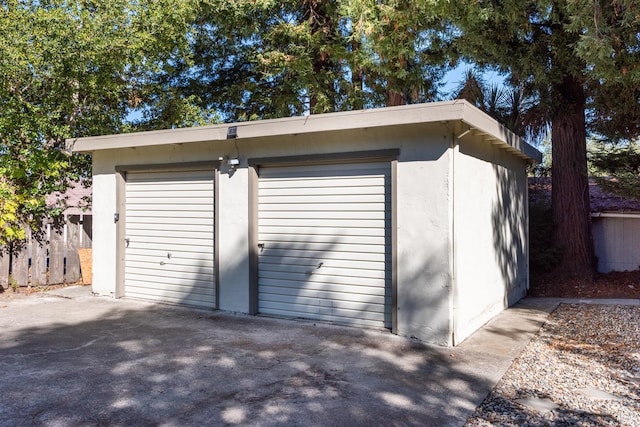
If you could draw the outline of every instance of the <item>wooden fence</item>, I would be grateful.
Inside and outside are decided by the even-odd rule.
[[[11,251],[4,247],[0,255],[0,286],[6,288],[11,285],[28,286],[42,286],[78,282],[81,278],[80,259],[78,249],[91,248],[92,240],[92,215],[66,215],[59,227],[48,225],[40,242],[31,236],[30,230],[27,230],[28,242],[19,250]]]

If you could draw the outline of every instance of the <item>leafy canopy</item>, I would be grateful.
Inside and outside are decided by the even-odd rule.
[[[194,4],[191,0],[133,2],[121,0],[72,1],[56,0],[6,0],[0,4],[0,172],[0,245],[23,239],[25,223],[37,231],[43,219],[54,216],[62,210],[62,206],[46,206],[46,194],[64,191],[71,181],[89,178],[89,159],[80,156],[68,157],[61,153],[65,138],[128,131],[124,121],[128,110],[148,78],[175,56],[184,56],[188,25],[194,14]]]
[[[530,0],[522,1],[462,0],[454,2],[443,0],[437,2],[442,9],[442,13],[460,30],[453,39],[454,50],[478,65],[497,69],[508,75],[514,85],[537,97],[538,103],[542,106],[537,113],[549,122],[566,108],[569,101],[560,89],[569,77],[574,78],[584,91],[589,130],[611,140],[630,139],[640,135],[640,12],[640,0],[619,0],[602,2],[587,0]]]
[[[586,144],[587,128],[606,137],[632,139],[640,133],[640,29],[640,0],[593,1],[589,0],[462,0],[456,1],[442,0],[437,2],[443,12],[460,31],[451,40],[458,52],[470,61],[498,69],[508,75],[512,83],[521,87],[538,102],[536,124],[550,124],[552,144],[552,205],[555,243],[564,251],[558,269],[559,274],[590,279],[594,270],[593,247],[591,243]]]
[[[604,189],[618,195],[631,198],[640,199],[640,143],[638,140],[622,144],[612,144],[600,141],[590,143],[588,153],[589,157],[590,171],[600,186]]]
[[[157,93],[175,93],[192,100],[201,110],[218,112],[224,120],[233,121],[348,110],[404,103],[424,102],[436,98],[439,82],[448,65],[442,48],[446,25],[425,2],[399,0],[379,2],[346,0],[336,1],[304,0],[271,1],[240,0],[232,2],[220,0],[203,0],[200,12],[193,25],[193,34],[190,38],[190,55],[188,61],[178,60],[156,77]],[[154,114],[161,117],[163,105],[159,105]]]

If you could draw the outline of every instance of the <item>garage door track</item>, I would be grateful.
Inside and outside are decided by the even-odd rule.
[[[195,425],[461,425],[501,377],[513,359],[534,334],[553,307],[522,304],[505,312],[460,346],[453,349],[427,345],[383,331],[352,328],[307,322],[225,314],[92,296],[88,287],[74,287],[14,300],[0,300],[1,339],[0,344],[0,425],[84,426],[89,425],[155,425],[172,426]]]

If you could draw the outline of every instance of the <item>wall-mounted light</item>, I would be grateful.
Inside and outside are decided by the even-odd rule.
[[[240,160],[237,158],[230,158],[227,156],[223,157],[220,157],[219,160],[220,161],[222,166],[226,166],[231,174],[233,174],[240,163]]]
[[[227,130],[227,139],[233,139],[237,138],[237,126],[230,126]]]

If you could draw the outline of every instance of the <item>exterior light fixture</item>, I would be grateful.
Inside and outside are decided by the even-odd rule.
[[[237,138],[237,126],[230,126],[227,130],[227,139],[233,139]]]

